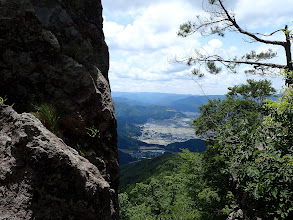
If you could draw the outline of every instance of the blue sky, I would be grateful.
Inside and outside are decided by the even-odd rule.
[[[227,34],[225,38],[214,36],[205,38],[197,34],[182,39],[176,35],[179,25],[189,20],[195,20],[196,15],[203,14],[202,5],[203,1],[197,0],[103,0],[104,30],[106,41],[109,47],[110,55],[110,68],[109,75],[112,91],[133,92],[151,92],[193,94],[202,94],[202,88],[205,94],[225,94],[228,87],[244,83],[248,77],[243,73],[245,66],[239,68],[238,74],[230,74],[224,70],[216,76],[207,74],[204,78],[198,79],[191,76],[191,67],[173,62],[174,58],[188,57],[195,49],[203,48],[210,53],[216,53],[225,56],[241,56],[252,50],[259,51],[271,48],[279,55],[273,62],[285,65],[285,57],[282,47],[272,47],[256,43],[248,43],[243,41],[243,36],[239,34]],[[225,0],[228,9],[235,11],[236,18],[240,25],[249,31],[256,32],[269,33],[280,28],[284,28],[285,24],[292,26],[293,16],[293,5],[291,0]],[[284,84],[281,77],[273,78],[267,77],[273,81],[273,85],[278,89]],[[274,39],[283,40],[282,33],[274,35]]]

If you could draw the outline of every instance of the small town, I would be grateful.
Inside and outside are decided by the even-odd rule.
[[[145,159],[156,158],[154,157],[160,156],[164,154],[165,154],[165,150],[163,148],[155,147],[140,147],[139,151],[131,154],[132,157],[138,159],[138,160]]]
[[[178,142],[182,142],[197,138],[195,134],[194,135],[194,130],[191,126],[192,119],[190,118],[184,118],[178,119],[177,117],[177,119],[155,120],[150,120],[145,124],[141,126],[140,125],[142,134],[138,139],[139,140],[149,144],[154,144],[163,145],[165,146],[172,143]]]

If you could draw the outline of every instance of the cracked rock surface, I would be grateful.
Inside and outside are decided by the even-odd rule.
[[[0,170],[0,193],[1,197],[0,208],[0,219],[96,219],[116,219],[116,213],[114,205],[115,199],[115,193],[96,167],[86,159],[80,156],[77,151],[68,146],[59,138],[46,129],[37,118],[28,113],[18,114],[11,107],[4,105],[0,105],[0,159],[1,163]]]
[[[119,173],[116,129],[117,125],[108,77],[109,61],[108,48],[104,40],[102,10],[101,0],[0,0],[0,97],[7,97],[6,103],[10,105],[23,117],[30,117],[25,112],[37,112],[34,106],[39,105],[51,106],[58,120],[57,129],[52,132],[64,141],[67,146],[76,150],[88,160],[96,170],[107,185],[106,190],[111,197],[111,205],[101,200],[96,207],[100,207],[99,203],[112,209],[107,211],[101,208],[100,212],[110,212],[113,220],[118,210],[117,196],[119,181]],[[16,151],[20,148],[11,145],[11,156],[16,152],[21,155],[23,159],[18,155],[13,169],[9,171],[14,178],[18,176],[13,173],[22,171],[15,168],[21,168],[23,161],[37,160],[42,164],[43,156],[49,158],[48,150],[44,150],[44,146],[32,148],[26,144],[33,144],[34,135],[39,135],[39,130],[30,127],[13,136],[16,145],[27,147],[26,155]],[[16,185],[11,184],[9,188],[15,190],[15,197],[19,196],[17,192],[24,192],[19,200],[26,201],[35,209],[30,212],[39,209],[45,214],[44,207],[37,207],[36,204],[50,205],[45,201],[52,201],[50,196],[41,198],[39,202],[35,203],[38,196],[32,198],[30,184]],[[18,180],[21,184],[27,181],[41,180],[44,176],[37,176],[46,170],[40,172],[35,170],[40,165],[33,165],[27,172],[34,170],[30,178],[26,180],[26,173],[21,173],[23,180]],[[11,142],[10,137],[15,131],[8,130],[1,124],[1,148]],[[48,165],[48,169],[58,165],[64,158],[59,155],[52,159],[56,164]],[[59,181],[61,187],[69,187],[69,183],[62,181],[67,179],[75,184],[74,179],[70,176]],[[19,207],[15,207],[10,212],[30,214]],[[69,207],[76,207],[73,202],[61,202],[57,204],[63,204]],[[7,114],[1,113],[1,123],[6,123]],[[1,158],[0,165],[12,162],[6,158]],[[86,204],[82,202],[79,206],[91,208],[88,200]],[[98,135],[89,135],[89,129],[94,130]],[[43,138],[38,140],[39,145],[47,141]],[[56,168],[57,175],[61,176],[67,172],[62,173]],[[35,150],[39,150],[40,161],[38,156],[34,154]],[[39,189],[41,194],[43,189],[40,182]],[[1,210],[4,208],[0,195]],[[45,178],[48,184],[53,180]],[[46,192],[55,191],[49,187]],[[68,159],[69,164],[76,160]],[[9,182],[17,181],[10,177]],[[19,204],[16,199],[13,204]],[[77,207],[72,212],[78,212]],[[27,137],[33,138],[29,142]],[[57,177],[51,176],[54,181]],[[87,219],[100,219],[89,217]],[[5,206],[9,207],[9,201]],[[81,196],[86,194],[81,192]],[[105,198],[100,195],[100,199]],[[43,124],[48,128],[47,124]]]

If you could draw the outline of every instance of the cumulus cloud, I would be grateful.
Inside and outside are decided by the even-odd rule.
[[[111,13],[126,14],[124,13],[134,14],[141,13],[141,10],[143,10],[148,7],[157,4],[171,4],[174,2],[179,2],[176,0],[149,0],[145,1],[141,0],[105,0],[101,3],[103,3],[104,10],[108,13],[113,12]],[[201,1],[187,0],[181,0],[180,2],[183,4],[192,6],[194,8],[200,8],[202,4],[202,2]]]
[[[178,30],[180,24],[192,17],[193,11],[183,4],[179,2],[176,3],[160,4],[153,5],[145,9],[143,13],[135,19],[132,23],[125,26],[119,24],[115,22],[109,21],[105,17],[104,29],[108,44],[114,49],[133,50],[154,50],[166,48],[173,44],[174,45],[178,40],[176,33]]]
[[[241,24],[246,25],[246,27],[255,29],[260,28],[267,27],[276,28],[282,26],[286,24],[291,25],[287,22],[293,20],[293,13],[292,15],[293,7],[293,3],[289,0],[257,0],[259,1],[251,0],[238,0],[236,5],[235,12]]]
[[[254,44],[247,44],[243,46],[241,37],[243,36],[234,34],[229,35],[225,38],[203,38],[199,35],[195,34],[187,38],[179,38],[176,34],[180,24],[189,20],[195,20],[196,15],[204,12],[200,10],[201,6],[201,1],[188,0],[150,0],[146,1],[136,0],[105,0],[103,3],[105,15],[104,20],[104,30],[107,43],[110,49],[110,68],[109,77],[111,81],[111,86],[113,91],[137,91],[187,93],[198,94],[202,91],[190,77],[191,68],[183,64],[171,62],[176,57],[180,58],[190,56],[195,49],[201,49],[210,54],[217,54],[227,57],[241,56],[247,52],[254,50],[260,51],[266,49],[266,45]],[[280,0],[276,3],[272,0],[261,1],[243,0],[226,1],[227,7],[234,9],[241,24],[249,28],[265,28],[269,25],[273,26],[288,20],[289,16],[287,11],[292,10],[287,7],[279,9],[276,4],[284,6],[287,0]],[[208,75],[200,81],[206,91],[210,94],[223,94],[227,91],[227,87],[246,82],[246,78],[245,74],[233,75],[224,72],[216,76]],[[272,48],[281,55],[276,62],[280,62],[283,58],[283,54],[280,48]],[[272,24],[275,18],[276,23]]]
[[[104,24],[104,30],[107,42],[110,48],[111,61],[110,75],[114,81],[118,77],[138,80],[153,81],[169,81],[175,79],[188,77],[186,73],[190,68],[182,64],[175,64],[172,61],[175,56],[186,56],[191,49],[200,45],[195,36],[188,39],[184,39],[177,37],[176,33],[180,24],[187,20],[188,18],[193,16],[193,11],[188,7],[180,2],[169,3],[167,4],[161,3],[150,6],[130,24],[124,26],[112,21],[108,21],[106,16]],[[177,14],[181,16],[173,16]]]

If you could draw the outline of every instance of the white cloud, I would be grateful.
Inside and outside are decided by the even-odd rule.
[[[291,0],[277,0],[279,1],[273,0],[238,0],[235,10],[237,16],[236,18],[244,25],[249,28],[255,28],[269,27],[274,28],[279,27],[287,23],[289,26],[288,21],[293,21],[293,15],[292,13],[293,9],[293,5]]]
[[[173,44],[174,45],[178,40],[176,33],[178,30],[180,24],[189,19],[193,13],[193,10],[184,5],[180,3],[170,3],[166,4],[158,4],[150,6],[144,10],[143,14],[137,17],[132,24],[128,24],[127,26],[123,26],[111,21],[107,21],[107,17],[105,18],[104,25],[104,29],[107,42],[112,49],[135,50],[154,50],[166,48]]]
[[[212,39],[214,40],[210,40],[208,43],[209,46],[216,49],[217,48],[221,48],[222,46],[222,42],[218,39]]]
[[[102,2],[104,9],[105,12],[106,10],[106,13],[118,13],[121,17],[121,15],[126,13],[134,15],[135,14],[139,14],[146,8],[150,6],[152,6],[156,4],[172,4],[178,2],[178,0],[146,0],[148,1],[142,0],[105,0]],[[181,3],[190,7],[197,9],[201,8],[202,2],[203,1],[185,0],[180,0]]]
[[[111,86],[113,91],[137,91],[187,93],[200,94],[200,89],[190,78],[190,67],[183,64],[178,64],[169,62],[176,57],[186,57],[190,55],[195,48],[203,48],[208,54],[217,54],[227,57],[241,56],[247,52],[254,50],[260,51],[268,48],[266,45],[254,44],[242,44],[241,35],[232,34],[220,39],[215,37],[207,38],[203,38],[197,34],[191,36],[183,39],[175,36],[180,24],[189,20],[195,20],[195,16],[200,13],[201,1],[187,0],[151,0],[147,1],[135,0],[104,0],[103,5],[106,13],[104,23],[104,30],[107,43],[110,49],[110,70],[109,77],[111,81]],[[241,24],[250,28],[262,28],[270,25],[273,27],[284,20],[288,21],[289,16],[288,13],[289,9],[279,9],[277,5],[283,6],[288,1],[284,0],[280,0],[275,2],[271,0],[262,1],[242,0],[235,1],[227,1],[228,7],[234,9]],[[245,74],[233,75],[225,73],[214,76],[208,75],[199,81],[203,84],[203,89],[210,94],[222,94],[226,92],[228,87],[245,82],[246,78]],[[272,48],[280,54],[280,58],[276,59],[276,63],[283,60],[283,55],[282,48]],[[280,38],[277,34],[275,38]],[[264,29],[265,32],[270,30]]]
[[[110,71],[110,75],[113,83],[120,78],[124,78],[136,80],[152,81],[154,83],[157,81],[169,81],[180,78],[188,78],[188,73],[190,68],[182,64],[176,64],[169,62],[176,56],[186,56],[192,48],[199,45],[195,37],[184,39],[177,37],[176,33],[179,25],[188,19],[188,16],[193,16],[193,10],[177,1],[177,3],[159,4],[153,5],[147,8],[133,23],[126,26],[120,25],[105,18],[104,29],[106,40],[110,48],[110,55],[116,59],[111,59]],[[177,12],[180,16],[174,16]]]

